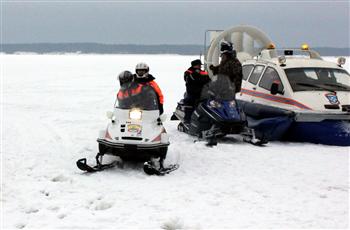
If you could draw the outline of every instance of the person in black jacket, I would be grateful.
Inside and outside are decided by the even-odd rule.
[[[189,123],[191,118],[191,116],[195,106],[197,105],[200,99],[202,89],[204,85],[210,81],[210,79],[207,72],[201,69],[201,64],[202,66],[201,60],[197,59],[191,62],[191,67],[188,68],[184,73],[184,79],[186,83],[186,92],[184,100],[184,104],[186,105],[185,114],[185,123]]]
[[[239,60],[237,59],[236,54],[236,50],[234,50],[232,42],[224,41],[220,43],[220,52],[221,60],[219,65],[217,66],[210,65],[209,69],[212,70],[214,75],[220,74],[225,75],[227,75],[234,84],[235,86],[235,92],[237,93],[241,91],[241,85],[243,76],[242,71],[242,66]]]

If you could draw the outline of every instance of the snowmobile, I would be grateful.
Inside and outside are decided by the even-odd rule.
[[[178,127],[179,131],[187,133],[191,135],[196,136],[200,139],[206,140],[209,147],[217,144],[217,139],[225,136],[228,134],[241,134],[244,141],[257,145],[262,145],[267,143],[267,140],[257,138],[253,129],[247,127],[247,121],[245,115],[235,100],[235,94],[234,85],[226,75],[218,75],[212,77],[212,81],[205,85],[202,91],[201,101],[196,108],[194,108],[185,104],[183,99],[179,102],[176,109],[171,118],[171,120],[180,120]],[[190,122],[185,122],[185,113],[189,110],[193,111]]]
[[[164,164],[169,144],[169,139],[166,131],[162,123],[166,119],[166,115],[159,116],[158,104],[156,95],[153,89],[144,86],[142,92],[135,96],[126,98],[125,100],[116,100],[113,112],[107,112],[107,116],[110,120],[106,129],[101,131],[97,140],[99,151],[96,156],[96,166],[89,166],[86,162],[86,157],[77,161],[78,168],[87,172],[95,172],[114,167],[119,164],[118,160],[108,164],[102,164],[103,155],[113,155],[118,157],[123,161],[127,161],[144,162],[143,169],[146,174],[153,175],[163,175],[175,170],[180,166],[176,164],[165,167]]]

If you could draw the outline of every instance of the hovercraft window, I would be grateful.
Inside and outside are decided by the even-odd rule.
[[[248,81],[251,83],[256,85],[259,80],[260,77],[265,67],[266,66],[260,65],[256,65]]]
[[[350,75],[346,71],[342,69],[324,68],[319,68],[308,67],[304,68],[295,68],[285,69],[285,72],[289,81],[293,91],[350,91]]]
[[[259,85],[260,87],[270,91],[272,83],[274,83],[274,82],[279,84],[278,90],[279,92],[283,92],[284,87],[278,74],[276,70],[270,67],[268,67],[265,71],[260,81]]]
[[[254,65],[245,65],[242,67],[243,79],[243,80],[247,80],[249,76],[252,71],[252,70],[254,67]]]

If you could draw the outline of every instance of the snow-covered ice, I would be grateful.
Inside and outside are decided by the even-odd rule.
[[[147,176],[142,172],[141,165],[127,164],[124,169],[117,168],[93,174],[84,174],[74,165],[77,159],[87,156],[91,164],[97,151],[96,138],[99,130],[104,128],[108,122],[104,112],[112,109],[118,87],[117,74],[126,69],[133,70],[136,63],[142,61],[148,63],[152,72],[165,95],[165,112],[170,116],[184,91],[183,73],[195,56],[163,55],[2,55],[2,116],[1,164],[2,168],[1,199],[2,228],[17,228],[54,229],[58,228],[81,229],[137,229],[186,228],[190,229],[237,228],[349,228],[349,148],[301,143],[270,142],[266,147],[258,147],[243,143],[231,137],[226,138],[215,147],[209,148],[202,142],[193,143],[195,139],[176,130],[177,122],[166,120],[165,125],[170,136],[170,142],[167,163],[179,162],[181,168],[165,177]],[[334,57],[327,58],[334,61]]]

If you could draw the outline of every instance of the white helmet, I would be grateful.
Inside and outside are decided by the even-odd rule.
[[[140,62],[142,63],[138,63],[135,68],[136,76],[139,78],[143,78],[147,77],[149,71],[149,67],[146,63]]]

